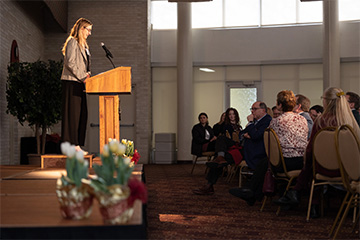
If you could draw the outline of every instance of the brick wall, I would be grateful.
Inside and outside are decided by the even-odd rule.
[[[149,0],[118,0],[114,1],[68,1],[68,32],[78,18],[83,17],[88,18],[94,24],[92,36],[88,40],[92,57],[92,73],[95,74],[109,70],[111,66],[99,44],[104,41],[114,56],[113,62],[117,66],[132,66],[132,83],[136,85],[136,136],[134,140],[137,148],[141,154],[141,162],[145,163],[149,161],[151,144],[151,90],[150,67],[150,53],[149,38],[150,34],[149,19]],[[20,164],[20,138],[24,136],[32,136],[33,132],[27,127],[20,127],[16,120],[5,113],[7,104],[5,94],[7,72],[6,67],[9,61],[11,43],[13,39],[17,40],[19,47],[21,61],[35,61],[39,59],[47,61],[49,59],[58,60],[62,58],[60,51],[68,33],[44,33],[41,26],[32,21],[30,17],[23,11],[21,6],[11,1],[2,1],[0,5],[1,35],[0,87],[1,123],[1,143],[0,150],[1,164]],[[55,125],[55,132],[59,132],[61,126]]]
[[[35,61],[42,58],[44,50],[44,34],[41,26],[38,25],[38,22],[31,20],[25,11],[23,6],[14,1],[1,1],[0,8],[0,22],[1,26],[0,45],[0,103],[1,110],[0,123],[0,134],[1,138],[0,149],[0,164],[10,164],[12,165],[20,163],[20,138],[24,136],[33,136],[33,131],[25,123],[23,127],[18,123],[17,119],[6,113],[7,104],[6,97],[7,66],[10,60],[10,53],[12,41],[16,40],[18,44],[19,50],[20,61],[26,61],[28,62]]]

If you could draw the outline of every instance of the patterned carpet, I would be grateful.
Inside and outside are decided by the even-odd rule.
[[[144,165],[146,183],[149,193],[149,198],[147,207],[148,239],[327,239],[328,233],[341,203],[341,198],[331,199],[330,207],[326,209],[326,215],[318,219],[312,219],[308,224],[306,220],[307,198],[303,198],[300,206],[294,210],[282,211],[278,217],[275,213],[278,206],[267,204],[264,211],[259,212],[262,203],[258,202],[250,208],[244,201],[229,194],[227,189],[238,186],[238,176],[231,183],[227,183],[224,178],[220,178],[215,187],[215,194],[211,196],[202,196],[194,195],[191,190],[205,184],[205,165],[197,165],[192,176],[190,173],[192,164],[178,164],[176,165]],[[360,239],[359,233],[351,233],[351,217],[348,217],[337,238],[344,239]]]

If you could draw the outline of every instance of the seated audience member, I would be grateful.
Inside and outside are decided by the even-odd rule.
[[[243,137],[244,141],[243,148],[243,152],[244,158],[249,168],[255,169],[259,162],[265,158],[266,158],[266,154],[265,150],[263,137],[265,129],[268,127],[272,118],[266,111],[267,108],[265,103],[257,101],[253,104],[251,110],[251,114],[247,118],[248,122],[249,122],[245,129],[240,133]]]
[[[225,123],[222,134],[218,137],[215,146],[215,150],[217,157],[213,161],[207,162],[207,166],[211,168],[208,173],[206,178],[209,182],[202,187],[193,191],[193,193],[200,195],[210,195],[214,193],[214,189],[213,187],[222,171],[222,166],[233,163],[242,161],[242,156],[240,152],[239,139],[239,134],[242,129],[241,125],[239,123],[240,119],[237,110],[233,108],[228,108],[225,115]]]
[[[279,117],[282,113],[280,110],[279,111],[275,105],[274,107],[272,107],[273,114],[273,118],[275,118]]]
[[[360,99],[359,95],[353,92],[347,92],[346,94],[346,98],[349,104],[350,108],[351,109],[355,119],[357,122],[360,127],[360,116],[359,111],[360,103]]]
[[[309,112],[311,119],[312,117],[313,123],[317,117],[322,114],[323,110],[324,110],[322,106],[318,105],[315,105],[311,107]]]
[[[278,117],[271,120],[269,127],[273,129],[278,136],[285,162],[288,171],[297,170],[303,168],[303,157],[307,143],[308,128],[306,119],[298,114],[297,114],[292,111],[296,104],[296,98],[292,91],[286,90],[277,93],[277,108],[284,113]],[[233,195],[241,198],[247,202],[251,206],[255,203],[256,199],[261,201],[263,194],[262,192],[264,177],[268,167],[268,161],[266,157],[256,166],[254,174],[249,183],[249,187],[237,188],[230,189],[229,192]]]
[[[222,114],[220,118],[220,121],[213,126],[214,135],[217,137],[219,137],[219,136],[223,131],[223,130],[225,123],[225,118],[226,112],[222,113]]]
[[[297,113],[304,117],[307,121],[308,127],[308,139],[309,139],[313,125],[313,121],[308,113],[310,105],[310,100],[306,97],[304,95],[298,94],[294,97],[296,97],[296,106],[294,107],[293,112]]]
[[[213,151],[215,150],[215,140],[218,139],[214,135],[213,129],[209,126],[208,122],[208,118],[207,114],[203,112],[199,114],[198,119],[199,119],[199,123],[195,125],[192,129],[192,137],[191,154],[194,155],[198,156],[202,156],[202,152]]]
[[[306,158],[304,166],[298,178],[295,186],[282,197],[275,201],[274,202],[281,205],[297,205],[300,201],[300,191],[309,189],[308,188],[312,179],[313,173],[312,166],[313,168],[312,157],[313,143],[316,133],[323,128],[331,126],[340,126],[344,124],[349,124],[360,138],[360,130],[348,104],[344,93],[340,88],[330,87],[324,91],[322,98],[323,100],[324,112],[320,116],[316,118],[310,138],[309,142],[306,149]],[[319,195],[314,191],[313,204],[311,208],[311,217],[314,218],[319,216],[318,209],[319,199]],[[340,176],[339,170],[331,170],[325,169],[320,166],[317,166],[317,172],[332,177]]]

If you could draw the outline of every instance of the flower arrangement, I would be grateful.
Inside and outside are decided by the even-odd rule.
[[[115,139],[108,139],[110,140],[108,144],[104,145],[103,152],[100,157],[101,159],[102,165],[94,165],[93,167],[97,176],[91,180],[91,186],[94,188],[95,192],[101,191],[102,192],[109,193],[109,187],[113,185],[126,185],[129,178],[134,168],[129,165],[131,161],[129,157],[125,155],[126,151],[129,151],[125,145],[120,143]]]
[[[88,175],[88,162],[84,160],[84,156],[82,151],[76,151],[75,146],[65,143],[61,144],[62,153],[67,156],[66,167],[67,175],[60,178],[57,182],[57,193],[62,215],[66,218],[77,219],[81,219],[89,216],[91,212],[93,196],[95,196],[100,205],[100,211],[103,217],[105,223],[115,224],[127,222],[131,217],[133,213],[133,204],[138,199],[145,203],[147,200],[147,191],[144,183],[134,177],[131,177],[134,166],[138,161],[140,156],[136,149],[134,149],[134,142],[124,139],[120,142],[115,139],[109,139],[109,143],[104,146],[102,154],[100,155],[102,164],[93,166],[96,175],[93,177]]]
[[[96,176],[90,180],[90,184],[96,197],[100,204],[100,211],[103,217],[105,223],[115,224],[125,222],[130,218],[133,212],[133,205],[136,199],[141,200],[144,204],[147,200],[147,191],[144,183],[135,178],[130,178],[134,167],[132,159],[137,158],[137,162],[140,155],[137,155],[132,141],[124,140],[121,142],[115,139],[109,139],[109,143],[104,146],[101,156],[102,165],[95,165],[93,166]]]
[[[67,176],[62,175],[57,181],[56,192],[60,206],[61,213],[64,218],[73,219],[77,220],[89,217],[92,211],[92,207],[93,197],[87,190],[87,188],[83,185],[82,180],[88,178],[88,162],[84,160],[84,155],[82,151],[76,151],[75,146],[67,142],[61,144],[61,149],[63,154],[67,156],[66,167]]]
[[[140,155],[136,149],[134,149],[134,146],[133,141],[127,140],[128,139],[123,139],[122,138],[121,143],[126,146],[125,156],[128,156],[131,160],[132,164],[137,164],[140,158]]]

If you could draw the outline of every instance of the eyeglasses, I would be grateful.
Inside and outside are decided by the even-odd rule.
[[[250,111],[256,111],[258,109],[262,109],[260,108],[250,108]]]
[[[92,31],[93,30],[85,27],[84,27],[90,34]]]

